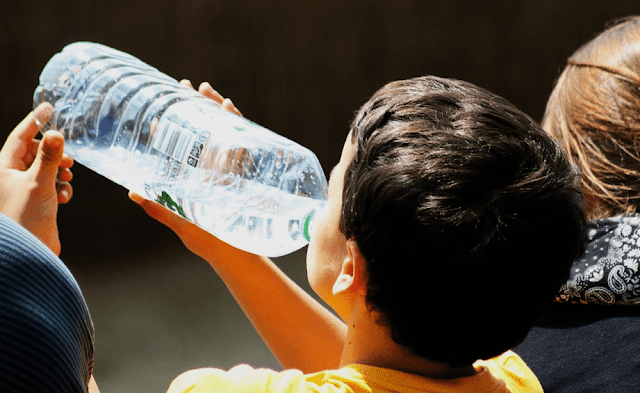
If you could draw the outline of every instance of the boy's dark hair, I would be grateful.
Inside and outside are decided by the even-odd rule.
[[[428,360],[459,366],[496,356],[513,347],[523,340],[540,311],[567,278],[570,265],[585,249],[586,220],[578,176],[561,149],[532,119],[502,98],[466,82],[434,77],[423,77],[387,84],[360,109],[352,126],[352,136],[357,151],[344,180],[341,228],[347,238],[355,240],[367,262],[368,282],[367,301],[372,310],[379,312],[379,322],[389,326],[394,341]]]

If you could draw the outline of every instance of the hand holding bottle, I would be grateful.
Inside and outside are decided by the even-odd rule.
[[[198,91],[199,93],[221,105],[222,108],[228,111],[237,115],[242,116],[242,113],[237,109],[233,103],[230,98],[225,98],[219,93],[207,82],[202,82],[199,86]],[[183,79],[180,83],[193,89],[194,88],[190,81],[191,80]]]
[[[0,152],[0,212],[13,219],[36,236],[58,256],[61,248],[58,232],[57,221],[58,204],[67,203],[72,197],[72,188],[69,182],[72,178],[71,168],[74,159],[63,154],[64,146],[64,137],[56,131],[45,131],[41,140],[34,139],[40,130],[41,125],[47,123],[53,111],[50,104],[44,103],[35,108],[10,134]]]
[[[242,253],[243,251],[236,249],[229,245],[221,241],[211,234],[192,222],[181,216],[157,202],[147,199],[134,191],[130,191],[129,194],[130,199],[140,205],[149,216],[171,229],[181,240],[190,251],[197,255],[206,259],[212,248],[218,248],[219,252],[221,247],[233,251]],[[198,89],[199,93],[221,105],[223,109],[241,116],[242,115],[229,98],[225,98],[215,90],[212,87],[208,82],[202,82]],[[193,88],[192,83],[185,79],[180,82],[186,86]]]

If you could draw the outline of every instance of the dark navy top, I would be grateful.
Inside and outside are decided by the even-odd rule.
[[[640,217],[615,217],[592,221],[590,225],[588,248],[584,255],[573,264],[569,280],[564,284],[556,297],[556,301],[546,309],[522,344],[514,349],[524,360],[539,379],[546,393],[606,392],[627,393],[640,393],[640,262]]]
[[[94,331],[92,321],[82,293],[75,279],[62,261],[31,233],[4,215],[0,214],[0,390],[10,392],[86,392],[93,365],[94,343]]]

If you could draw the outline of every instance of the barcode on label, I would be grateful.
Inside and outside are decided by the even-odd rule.
[[[193,146],[196,136],[189,124],[174,116],[170,116],[159,124],[154,137],[152,145],[153,148],[181,162],[183,162],[191,150]]]

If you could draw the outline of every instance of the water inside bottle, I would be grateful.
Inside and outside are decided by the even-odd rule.
[[[182,174],[173,182],[166,176],[162,175],[167,157],[146,155],[116,146],[103,150],[87,147],[75,150],[75,160],[115,182],[148,198],[162,203],[226,242],[248,251],[276,257],[306,246],[309,240],[311,215],[325,207],[326,201],[289,193],[277,188],[238,175],[226,174],[213,180],[211,171],[186,167],[190,173],[188,182]],[[304,175],[300,175],[299,182],[305,182]]]
[[[119,184],[157,201],[189,219],[226,242],[244,250],[268,256],[280,256],[303,247],[309,240],[309,228],[314,213],[325,205],[327,184],[322,170],[313,153],[293,142],[240,117],[223,110],[217,104],[131,56],[104,46],[88,43],[79,43],[71,45],[53,58],[44,69],[34,97],[34,105],[46,100],[54,104],[54,114],[50,125],[64,133],[67,153],[77,161]]]

